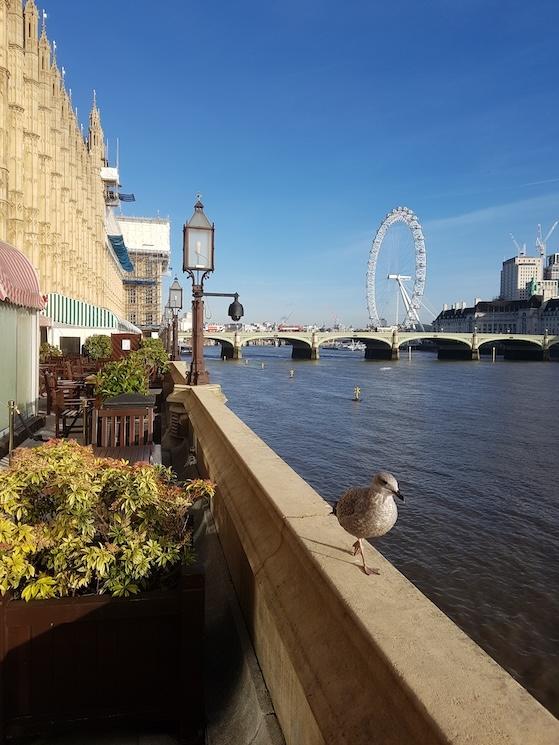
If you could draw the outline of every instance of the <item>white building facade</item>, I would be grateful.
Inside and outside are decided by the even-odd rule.
[[[501,277],[500,300],[527,300],[531,294],[530,288],[533,281],[540,282],[543,280],[543,257],[516,256],[503,262],[501,273]]]

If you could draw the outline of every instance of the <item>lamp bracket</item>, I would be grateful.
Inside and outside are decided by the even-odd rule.
[[[238,299],[238,293],[226,293],[206,292],[201,293],[205,296],[218,297],[233,297]]]

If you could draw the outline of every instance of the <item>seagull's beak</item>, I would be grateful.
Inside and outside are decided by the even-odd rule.
[[[404,497],[399,490],[398,490],[394,492],[394,495],[399,498],[402,502],[405,502],[405,498]]]

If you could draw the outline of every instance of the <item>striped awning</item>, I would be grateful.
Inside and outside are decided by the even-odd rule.
[[[47,297],[47,304],[45,310],[45,316],[49,317],[53,323],[86,328],[101,328],[106,329],[111,328],[118,329],[118,317],[108,309],[90,304],[83,301],[56,293],[49,293]]]
[[[34,268],[25,256],[16,248],[0,240],[0,301],[6,301],[12,304],[42,310],[45,306],[45,300],[40,291],[38,276]]]

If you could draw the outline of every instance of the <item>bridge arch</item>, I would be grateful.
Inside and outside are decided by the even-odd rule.
[[[400,333],[398,337],[398,347],[418,341],[432,341],[438,344],[444,345],[445,343],[459,344],[464,346],[471,350],[472,346],[472,336],[464,334],[457,334],[425,332],[419,332],[411,334]]]
[[[391,347],[392,345],[391,337],[378,337],[372,338],[369,336],[365,336],[366,332],[361,334],[358,332],[337,332],[335,333],[328,333],[324,336],[318,334],[318,346],[338,341],[347,340],[357,341],[369,344],[380,342],[384,345]]]
[[[216,333],[204,332],[204,338],[220,342],[220,343],[225,344],[232,346],[234,345],[233,336],[227,336]]]
[[[309,339],[298,335],[295,333],[290,333],[283,332],[281,335],[276,332],[270,332],[269,334],[258,332],[253,335],[249,334],[243,334],[241,338],[241,346],[246,346],[250,341],[265,340],[281,341],[283,340],[291,342],[295,341],[310,348],[311,347],[311,343]]]
[[[530,338],[520,338],[516,336],[512,339],[510,335],[497,336],[494,338],[486,339],[481,335],[478,347],[479,349],[488,345],[507,343],[520,346],[534,346],[538,349],[543,349],[543,342],[538,339]]]

